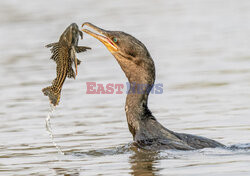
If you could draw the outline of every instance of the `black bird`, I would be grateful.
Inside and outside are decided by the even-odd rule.
[[[127,77],[130,84],[130,89],[126,99],[125,112],[126,110],[127,121],[129,129],[133,136],[133,140],[138,147],[148,150],[170,149],[187,150],[199,149],[206,148],[225,147],[223,144],[207,138],[188,134],[174,132],[166,128],[159,123],[148,108],[148,96],[155,80],[155,69],[154,62],[144,44],[134,37],[124,32],[118,31],[110,31],[102,29],[90,23],[85,23],[81,26],[88,26],[102,35],[97,34],[86,29],[81,30],[94,37],[103,43],[116,59]],[[134,91],[139,89],[140,85],[146,85],[140,90],[140,94]]]

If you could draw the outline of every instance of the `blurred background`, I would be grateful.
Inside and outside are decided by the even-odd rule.
[[[205,136],[219,141],[227,145],[235,144],[243,146],[250,142],[250,33],[250,1],[246,0],[237,1],[233,0],[160,0],[148,1],[138,0],[117,1],[105,0],[52,0],[48,1],[36,0],[0,0],[0,6],[0,112],[0,175],[10,176],[29,175],[140,175],[144,176],[173,175],[227,175],[249,175],[250,150],[242,150],[208,149],[188,152],[172,151],[150,152],[141,151],[131,147],[132,137],[128,129],[124,109],[126,94],[118,95],[92,95],[86,94],[86,82],[95,81],[99,83],[126,83],[126,78],[115,59],[101,43],[92,37],[85,35],[79,44],[92,47],[91,51],[77,55],[82,62],[78,69],[78,74],[76,80],[66,79],[63,89],[60,103],[53,114],[51,121],[56,143],[61,146],[66,155],[60,155],[53,145],[45,127],[45,119],[49,111],[49,99],[42,94],[41,89],[50,85],[52,80],[56,77],[55,64],[50,58],[51,52],[43,46],[49,43],[58,41],[59,37],[68,25],[74,22],[80,27],[83,22],[90,22],[105,29],[124,31],[136,37],[145,44],[154,60],[156,67],[156,83],[163,83],[164,94],[152,94],[149,98],[149,106],[156,117],[165,127],[175,131]]]

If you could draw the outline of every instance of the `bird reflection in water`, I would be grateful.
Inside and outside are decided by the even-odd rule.
[[[80,174],[79,168],[65,168],[57,167],[52,169],[55,171],[55,175],[70,176],[79,176]]]
[[[158,164],[159,152],[153,151],[148,151],[142,150],[137,147],[132,147],[129,149],[133,150],[134,154],[131,155],[129,159],[129,163],[131,164],[131,175],[136,176],[155,176],[159,175],[160,168],[155,166]]]

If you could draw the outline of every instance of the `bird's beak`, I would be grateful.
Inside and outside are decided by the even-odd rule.
[[[86,22],[87,23],[83,23],[82,26],[83,28],[83,26],[87,26],[103,35],[100,35],[86,29],[82,29],[82,31],[94,37],[103,43],[107,48],[110,52],[114,52],[118,50],[118,46],[112,41],[113,40],[109,38],[108,35],[109,32],[94,25],[90,23]]]

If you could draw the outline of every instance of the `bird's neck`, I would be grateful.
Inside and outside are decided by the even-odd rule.
[[[147,108],[148,98],[150,92],[152,88],[153,84],[152,82],[144,82],[138,81],[132,80],[134,81],[129,80],[129,83],[130,87],[127,95],[126,102],[126,111],[130,111],[137,112],[139,116],[140,114],[138,110],[144,110],[144,108]]]
[[[124,59],[116,58],[122,69],[127,77],[130,84],[130,88],[127,95],[125,108],[129,129],[133,136],[134,137],[139,128],[142,121],[150,117],[151,119],[152,115],[148,107],[148,97],[154,83],[155,79],[155,69],[153,60],[150,58],[143,59],[143,62],[136,62],[136,59],[132,60],[128,60]]]
[[[130,132],[132,133],[133,137],[135,137],[136,132],[140,129],[140,125],[142,121],[152,116],[152,115],[149,109],[148,108],[148,99],[149,93],[152,88],[152,86],[151,85],[147,83],[143,84],[135,82],[130,82],[130,87],[126,100],[125,110],[128,124]]]

